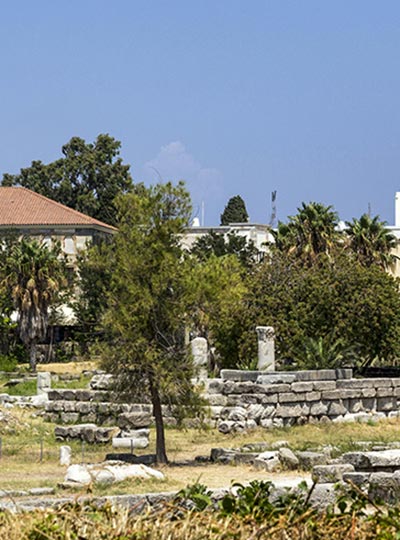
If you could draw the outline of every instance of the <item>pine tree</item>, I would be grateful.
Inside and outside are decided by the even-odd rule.
[[[239,223],[248,222],[249,218],[246,207],[244,201],[240,195],[235,196],[230,198],[221,216],[221,225],[228,225],[231,223]]]

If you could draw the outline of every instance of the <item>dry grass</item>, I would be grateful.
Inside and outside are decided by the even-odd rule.
[[[48,371],[53,373],[62,374],[68,373],[71,374],[80,374],[84,371],[89,371],[94,370],[99,368],[98,362],[94,361],[78,361],[80,362],[57,363],[38,364],[37,371],[42,372],[46,372]]]
[[[185,430],[167,429],[166,433],[168,456],[172,462],[191,460],[198,455],[209,455],[212,447],[237,448],[247,443],[262,442],[272,443],[281,440],[287,440],[293,449],[315,448],[328,444],[339,447],[343,450],[353,449],[355,441],[366,440],[380,442],[400,441],[400,421],[391,419],[374,425],[356,424],[348,424],[317,426],[300,426],[286,429],[264,430],[260,429],[247,434],[223,435],[215,430],[200,431],[192,429]],[[62,443],[54,440],[54,425],[46,422],[28,410],[12,409],[11,413],[16,421],[0,428],[3,450],[0,462],[1,468],[0,489],[24,490],[29,488],[48,486],[55,487],[64,480],[65,468],[59,465],[59,448]],[[146,481],[130,481],[108,488],[95,488],[95,493],[140,493],[148,491],[159,491],[178,490],[188,484],[199,480],[210,487],[220,487],[229,486],[233,480],[242,482],[254,479],[262,479],[278,482],[283,476],[255,470],[246,465],[235,466],[231,465],[205,464],[204,465],[170,466],[161,468],[166,478],[165,482]],[[113,453],[112,445],[92,446],[86,444],[84,448],[84,462],[101,462],[107,453]],[[82,462],[82,447],[80,442],[70,442],[73,454],[73,462],[78,463]],[[153,429],[150,438],[150,447],[140,453],[154,453],[155,435]],[[40,463],[40,453],[41,441],[43,441],[43,461]],[[9,409],[5,413],[10,414]]]

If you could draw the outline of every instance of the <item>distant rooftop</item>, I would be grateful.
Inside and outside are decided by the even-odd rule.
[[[20,187],[0,187],[0,227],[45,226],[75,226],[103,228],[109,229],[110,232],[116,230],[113,226],[109,225],[59,203],[26,188]]]

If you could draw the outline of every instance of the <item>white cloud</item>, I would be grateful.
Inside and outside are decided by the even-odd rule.
[[[222,195],[222,174],[217,168],[203,167],[195,157],[187,151],[185,145],[180,141],[175,141],[163,146],[162,146],[156,157],[148,161],[144,166],[144,172],[145,180],[152,183],[157,182],[161,179],[163,181],[171,181],[175,182],[181,180],[185,181],[191,194],[194,208],[199,205],[204,201],[210,209],[218,200]]]

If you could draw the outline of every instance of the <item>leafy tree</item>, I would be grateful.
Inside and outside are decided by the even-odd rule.
[[[309,263],[313,263],[318,255],[323,254],[329,255],[337,244],[341,234],[337,231],[338,219],[338,214],[333,210],[331,206],[326,206],[320,203],[310,202],[309,204],[303,203],[295,216],[290,216],[288,224],[279,223],[276,231],[271,231],[275,241],[275,250],[289,254],[294,254]]]
[[[110,286],[113,266],[114,246],[112,242],[103,241],[95,245],[91,246],[86,250],[78,255],[77,262],[77,271],[78,277],[77,281],[78,289],[78,293],[72,299],[71,304],[77,318],[79,329],[75,334],[78,341],[81,347],[83,354],[89,354],[89,345],[95,341],[97,337],[102,336],[102,318],[107,308],[107,296]]]
[[[247,241],[245,237],[232,232],[228,234],[226,238],[223,234],[212,231],[211,232],[197,239],[191,249],[191,253],[200,260],[204,261],[212,256],[221,257],[227,255],[235,255],[240,262],[246,267],[251,267],[254,263],[260,259],[260,254],[252,240]]]
[[[191,323],[195,334],[206,338],[209,344],[209,350],[215,349],[214,363],[213,368],[236,364],[238,360],[237,351],[233,345],[242,331],[241,323],[236,320],[235,313],[240,309],[246,289],[243,274],[243,267],[235,256],[229,255],[219,257],[211,255],[203,261],[191,260],[191,271],[187,274],[189,297],[189,306],[188,310],[191,316]]]
[[[187,308],[187,287],[191,285],[186,276],[187,266],[178,240],[190,218],[190,203],[188,195],[181,182],[175,187],[168,183],[154,186],[148,189],[141,185],[136,187],[135,192],[120,197],[117,202],[119,216],[118,233],[115,238],[113,268],[108,299],[109,305],[104,318],[104,326],[109,335],[110,343],[104,354],[104,366],[118,377],[122,390],[127,392],[139,386],[142,392],[147,389],[152,403],[156,427],[156,450],[157,462],[167,463],[163,417],[161,403],[179,408],[184,404],[190,406],[196,399],[191,384],[193,365],[185,343],[185,327]]]
[[[132,189],[132,179],[129,172],[129,165],[124,165],[119,155],[121,143],[107,134],[100,134],[93,143],[87,143],[79,137],[74,137],[66,144],[62,148],[63,157],[49,164],[45,164],[40,161],[33,161],[30,167],[22,169],[18,175],[4,174],[2,182],[2,186],[11,186],[20,185],[109,224],[115,225],[116,208],[113,201],[118,194],[126,192]]]
[[[228,225],[231,223],[239,223],[248,222],[249,218],[244,201],[240,195],[235,196],[230,198],[221,216],[221,225]]]
[[[32,371],[36,371],[36,359],[37,343],[44,338],[48,327],[49,310],[58,297],[60,291],[66,284],[64,265],[59,259],[61,250],[59,244],[50,249],[34,240],[24,239],[15,243],[7,255],[3,269],[4,275],[3,283],[10,289],[14,305],[19,317],[18,326],[19,335],[29,352],[30,367]]]
[[[377,266],[365,267],[352,257],[342,252],[335,254],[334,258],[319,257],[311,267],[295,256],[275,253],[256,268],[249,280],[244,309],[235,315],[241,321],[243,330],[237,343],[239,359],[256,357],[256,342],[253,331],[257,325],[264,324],[275,326],[277,357],[283,359],[297,359],[307,340],[330,339],[332,344],[337,340],[341,340],[342,349],[357,348],[358,353],[365,363],[369,364],[376,359],[388,363],[394,363],[400,354],[400,302],[398,281]]]
[[[386,226],[386,222],[380,221],[378,216],[371,218],[368,214],[364,214],[358,219],[353,218],[352,222],[346,222],[347,227],[346,232],[349,240],[348,245],[350,250],[354,252],[362,263],[367,266],[376,265],[386,269],[393,265],[397,257],[391,253],[397,244],[397,240],[395,236],[389,232]]]

